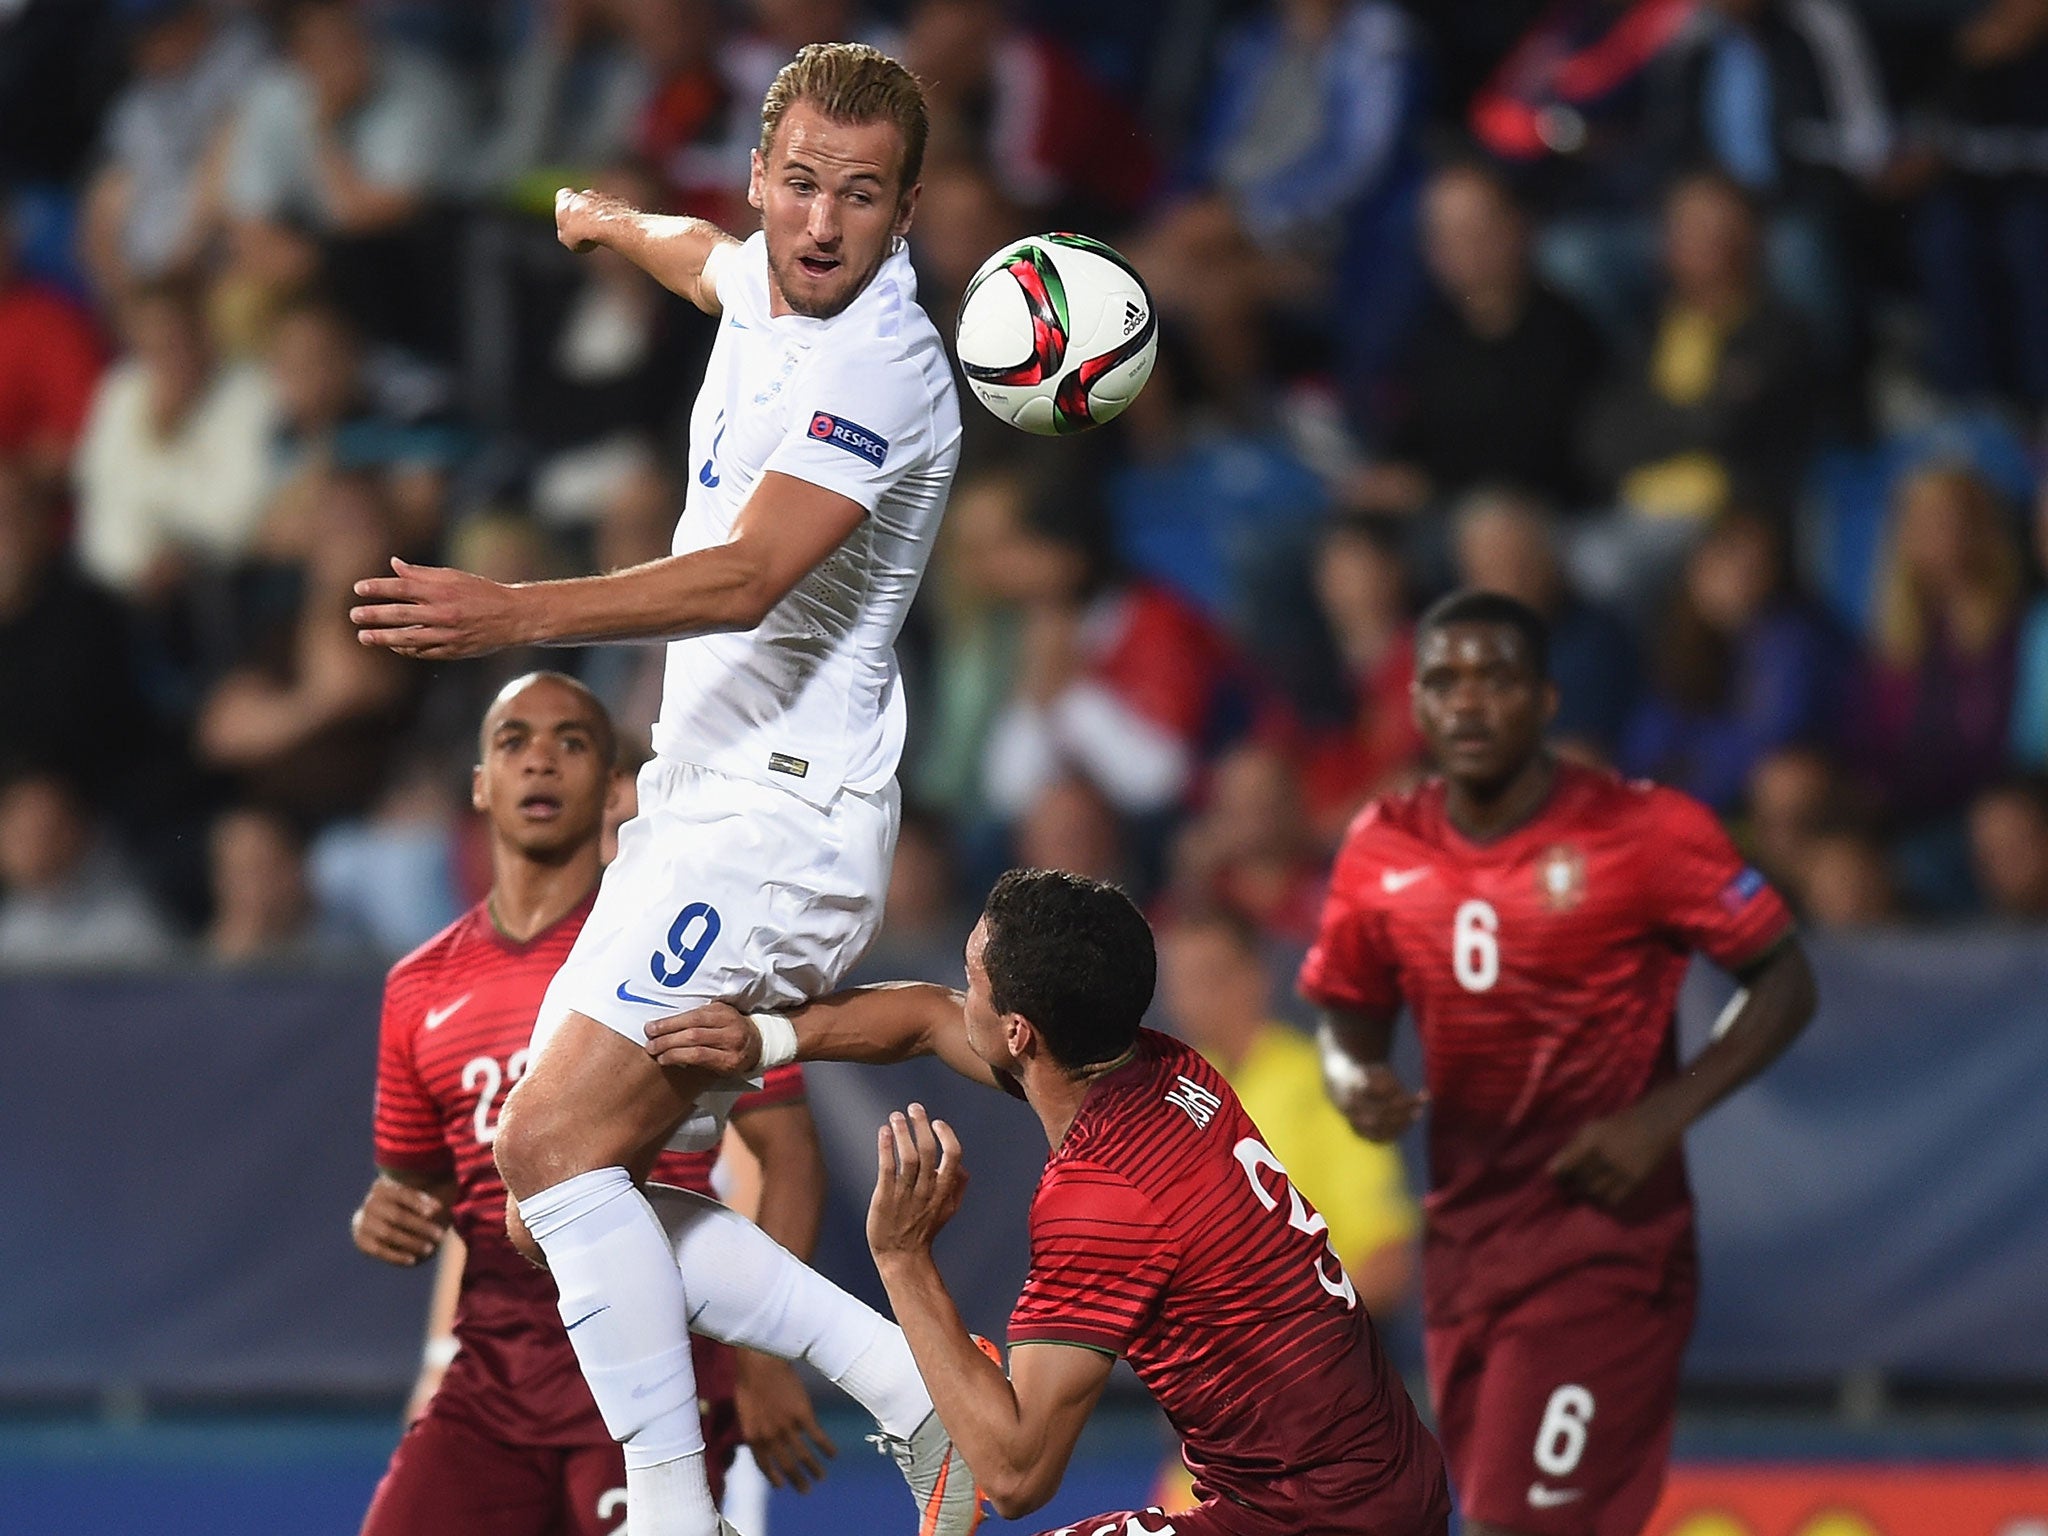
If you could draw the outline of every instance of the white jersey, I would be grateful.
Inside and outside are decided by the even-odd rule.
[[[740,246],[719,246],[710,272],[724,313],[691,420],[688,497],[671,546],[678,555],[724,542],[764,471],[784,473],[847,496],[869,512],[857,529],[751,631],[695,635],[668,644],[663,700],[652,743],[663,757],[782,787],[822,806],[843,786],[865,794],[888,784],[900,759],[906,719],[894,646],[933,546],[959,455],[960,422],[950,364],[936,330],[916,301],[914,271],[902,250],[888,257],[857,300],[835,317],[770,316],[766,239],[759,232]]]

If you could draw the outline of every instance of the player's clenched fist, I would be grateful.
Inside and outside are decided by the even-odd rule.
[[[922,1105],[913,1103],[906,1112],[895,1112],[878,1132],[878,1178],[867,1221],[867,1237],[876,1260],[928,1252],[938,1233],[959,1209],[967,1181],[961,1148],[949,1124],[929,1119]]]
[[[436,1251],[452,1217],[446,1203],[431,1191],[410,1186],[382,1173],[373,1182],[363,1202],[350,1221],[354,1244],[364,1253],[383,1262],[403,1267],[413,1267]]]
[[[577,190],[562,188],[556,193],[555,210],[558,240],[573,252],[588,251],[601,242],[603,226],[607,219],[633,214],[636,210],[619,198],[587,189]]]

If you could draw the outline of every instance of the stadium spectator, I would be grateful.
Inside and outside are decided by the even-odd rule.
[[[455,780],[442,760],[413,752],[391,767],[388,783],[364,814],[329,823],[308,844],[308,875],[318,909],[338,933],[387,957],[405,954],[453,920],[465,903],[479,899],[490,884],[489,843],[482,837],[466,843],[459,834],[475,825],[455,796]]]
[[[286,819],[256,806],[238,806],[221,813],[213,822],[209,836],[213,912],[203,940],[209,959],[225,966],[297,963],[341,952],[332,933],[324,930],[310,892],[303,840]]]
[[[432,380],[386,351],[371,354],[358,329],[337,305],[315,295],[290,300],[277,318],[268,353],[268,369],[279,415],[272,469],[278,486],[260,542],[265,553],[287,559],[301,559],[326,474],[331,470],[372,474],[387,494],[400,552],[412,555],[430,553],[440,538],[446,471],[458,447],[456,435],[434,418],[442,402]]]
[[[1061,227],[1092,229],[1123,222],[1137,212],[1153,191],[1159,168],[1153,148],[1128,108],[1062,43],[1027,30],[996,0],[919,0],[906,13],[901,57],[926,86],[933,158],[970,154],[982,158],[1010,201]]]
[[[1232,1087],[1291,1179],[1329,1225],[1329,1241],[1367,1310],[1379,1321],[1406,1305],[1415,1285],[1419,1221],[1397,1148],[1360,1139],[1324,1093],[1318,1050],[1311,1039],[1272,1017],[1274,978],[1254,930],[1225,914],[1193,912],[1163,926],[1159,933],[1160,1003],[1173,1031],[1203,1054]]]
[[[221,179],[229,126],[264,58],[263,34],[252,15],[228,13],[208,0],[128,0],[120,7],[133,74],[110,107],[100,164],[84,190],[80,252],[103,307],[116,311],[137,284],[195,272],[222,230]]]
[[[643,89],[618,26],[616,8],[609,0],[546,0],[504,65],[496,84],[492,122],[476,159],[475,184],[535,213],[551,208],[555,191],[561,184],[584,185],[628,151]]]
[[[49,772],[30,771],[16,775],[0,789],[0,961],[0,966],[94,967],[147,965],[167,960],[175,951],[175,939],[69,782]]]
[[[1184,805],[1238,681],[1236,662],[1224,638],[1190,603],[1153,582],[1121,576],[1106,546],[1107,530],[1085,516],[1062,528],[1038,527],[1021,535],[1026,561],[1010,573],[1011,591],[1024,604],[1016,685],[990,727],[985,750],[984,785],[989,804],[1001,815],[1015,817],[1070,774],[1086,779],[1124,816],[1158,816]]]
[[[1747,792],[1748,818],[1748,847],[1756,864],[1773,882],[1796,895],[1801,889],[1814,841],[1838,811],[1844,789],[1838,768],[1826,754],[1812,747],[1795,745],[1766,754],[1752,769]]]
[[[1399,553],[1400,530],[1368,519],[1346,518],[1330,525],[1317,555],[1315,585],[1342,677],[1348,682],[1351,698],[1348,718],[1340,728],[1312,731],[1303,762],[1305,798],[1318,839],[1332,842],[1364,800],[1397,784],[1413,771],[1423,756],[1408,697],[1414,670],[1414,639],[1408,573]]]
[[[721,48],[720,64],[735,102],[749,104],[762,101],[777,72],[806,43],[825,41],[861,41],[893,57],[902,57],[900,34],[854,0],[748,0],[739,8],[746,20]],[[745,111],[735,114],[737,147],[744,152],[757,144],[759,124]],[[921,201],[918,224],[920,235],[926,233],[931,183],[928,163],[925,196]],[[943,332],[948,329],[931,305],[926,305]]]
[[[1807,327],[1768,293],[1760,267],[1756,213],[1742,189],[1719,174],[1698,174],[1680,181],[1666,200],[1663,255],[1668,291],[1651,336],[1632,350],[1592,408],[1587,437],[1591,465],[1626,515],[1612,530],[1616,539],[1603,590],[1655,590],[1654,574],[1706,519],[1734,504],[1788,517],[1795,502],[1816,424],[1816,379]]]
[[[1206,382],[1226,398],[1240,398],[1273,364],[1263,333],[1268,319],[1324,336],[1356,400],[1368,409],[1422,283],[1414,237],[1423,90],[1418,37],[1400,8],[1383,0],[1291,0],[1246,18],[1221,39],[1206,115],[1190,158],[1191,194],[1167,210],[1146,235],[1137,258],[1163,313],[1181,319],[1196,342]]]
[[[1550,671],[1561,697],[1551,728],[1552,739],[1560,748],[1596,761],[1611,758],[1635,704],[1639,686],[1633,637],[1609,611],[1583,601],[1572,589],[1560,558],[1558,522],[1542,504],[1524,493],[1500,488],[1480,488],[1467,495],[1456,509],[1452,524],[1459,584],[1513,596],[1543,617],[1549,626]]]
[[[2048,782],[2038,774],[2008,779],[1981,794],[1971,808],[1969,825],[1973,868],[1980,897],[1988,914],[2003,921],[2036,924],[2048,921]]]
[[[1233,747],[1214,764],[1201,808],[1177,833],[1172,850],[1170,902],[1175,910],[1214,911],[1250,926],[1266,939],[1300,948],[1312,940],[1326,874],[1324,853],[1306,814],[1299,772],[1291,757],[1275,743],[1252,741]]]
[[[1589,395],[1605,368],[1605,340],[1578,306],[1536,275],[1530,264],[1528,218],[1500,177],[1478,162],[1455,162],[1434,173],[1423,196],[1422,234],[1431,290],[1392,370],[1386,428],[1380,440],[1381,457],[1350,482],[1347,499],[1360,510],[1404,514],[1444,504],[1478,485],[1511,486],[1569,510],[1586,506],[1593,491],[1578,454]]]
[[[1688,556],[1681,579],[1667,602],[1646,691],[1623,739],[1618,761],[1625,771],[1679,787],[1725,815],[1736,807],[1758,763],[1774,749],[1831,737],[1846,671],[1835,635],[1793,588],[1782,539],[1774,524],[1739,511],[1719,519]]]
[[[100,345],[89,317],[57,288],[28,276],[18,266],[12,210],[0,203],[0,458],[8,459],[44,488],[63,484],[104,362]]]
[[[1679,63],[1681,160],[1712,164],[1753,194],[1764,209],[1766,260],[1774,289],[1809,321],[1842,362],[1852,341],[1855,274],[1850,270],[1859,204],[1890,165],[1893,131],[1873,45],[1855,10],[1843,0],[1710,0],[1689,32]]]
[[[218,681],[202,701],[195,727],[196,748],[205,765],[234,776],[247,795],[312,824],[362,809],[376,797],[397,746],[393,735],[405,717],[414,680],[400,660],[357,643],[347,616],[354,581],[381,570],[384,551],[394,546],[392,512],[378,481],[364,474],[322,476],[312,507],[296,605],[277,614],[274,631],[254,636],[250,660]]]
[[[2011,726],[2011,757],[2021,768],[2048,768],[2048,596],[2035,596],[2022,621],[2018,645],[2018,663]],[[2048,475],[2044,475],[2036,487],[2029,542],[2037,583],[2048,574]]]
[[[1466,123],[1475,142],[1506,169],[1545,216],[1538,260],[1548,274],[1613,331],[1621,334],[1639,322],[1648,287],[1646,270],[1655,240],[1643,211],[1672,174],[1673,136],[1665,125],[1675,104],[1678,70],[1699,0],[1555,0],[1524,31],[1466,106]]]
[[[100,378],[77,457],[77,546],[81,564],[98,581],[132,599],[156,603],[181,587],[194,566],[230,567],[250,551],[268,501],[276,404],[268,378],[254,365],[223,362],[212,351],[200,288],[180,278],[141,285],[126,304],[126,328],[132,351]]]
[[[741,194],[748,158],[737,151],[758,141],[741,126],[751,115],[733,96],[718,63],[724,19],[714,0],[613,0],[614,11],[629,49],[637,96],[628,147],[631,154],[650,169],[677,210],[743,228]]]
[[[1170,328],[1162,336],[1153,378],[1120,419],[1125,453],[1120,463],[1095,470],[1066,453],[1069,483],[1103,485],[1118,554],[1131,568],[1193,601],[1305,709],[1326,714],[1334,701],[1324,697],[1325,658],[1315,626],[1309,569],[1329,495],[1323,480],[1277,422],[1229,413],[1222,398],[1206,388],[1181,334]]]
[[[400,237],[455,180],[467,146],[459,90],[433,61],[380,41],[352,0],[293,0],[286,23],[287,56],[250,90],[235,126],[225,166],[223,196],[233,232],[232,276],[258,313],[327,269],[331,282],[352,294],[363,317],[386,321],[414,312],[397,306],[418,296],[377,291],[402,275],[390,259],[390,240]]]
[[[1974,469],[1937,462],[1907,475],[1894,493],[1886,558],[1879,583],[1871,661],[1859,705],[1851,714],[1850,757],[1891,816],[1908,826],[1962,810],[1974,793],[1998,778],[2006,761],[2023,571],[1996,492]]]
[[[154,733],[143,698],[127,615],[112,596],[80,574],[66,553],[58,530],[56,498],[15,461],[0,457],[0,714],[11,751],[27,751],[81,791],[98,809],[109,810],[128,798],[136,768],[156,758],[143,744]]]
[[[1016,856],[1022,867],[1061,870],[1116,884],[1132,883],[1135,872],[1124,832],[1115,811],[1103,793],[1085,779],[1069,775],[1045,786],[1025,809],[1012,830]]]
[[[1902,916],[1898,881],[1881,839],[1860,823],[1839,821],[1822,825],[1810,838],[1795,888],[1803,917],[1814,926],[1826,929],[1853,929],[1875,927],[1898,922]]]
[[[2048,9],[2034,0],[1986,0],[1955,27],[1945,70],[1909,122],[1901,184],[1924,189],[1914,212],[1912,245],[1930,337],[1928,368],[1939,389],[1959,398],[1997,392],[2039,407],[2048,402],[2048,269],[2039,256],[2048,241]]]

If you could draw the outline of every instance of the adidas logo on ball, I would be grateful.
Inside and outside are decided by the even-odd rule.
[[[1123,335],[1128,336],[1143,322],[1143,312],[1134,301],[1126,300],[1123,324]]]

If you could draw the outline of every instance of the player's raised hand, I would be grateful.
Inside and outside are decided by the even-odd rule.
[[[1576,1196],[1610,1208],[1624,1202],[1678,1148],[1684,1130],[1651,1099],[1644,1099],[1613,1115],[1592,1122],[1581,1128],[1547,1165],[1547,1171]]]
[[[741,1434],[770,1485],[805,1492],[825,1475],[822,1459],[836,1457],[836,1447],[818,1423],[811,1398],[790,1364],[748,1349],[738,1349],[735,1398]]]
[[[562,188],[556,192],[555,209],[558,241],[573,252],[586,252],[601,243],[603,225],[607,220],[631,215],[637,211],[622,199],[589,189],[577,190]]]
[[[442,660],[480,656],[526,640],[518,626],[516,589],[464,571],[412,564],[393,556],[393,576],[361,580],[354,584],[355,595],[372,601],[349,609],[361,642],[419,659]]]
[[[352,1218],[350,1232],[359,1251],[394,1266],[412,1267],[434,1254],[452,1219],[448,1205],[435,1193],[405,1184],[380,1172]]]
[[[1428,1103],[1428,1093],[1409,1090],[1393,1067],[1383,1062],[1360,1064],[1345,1056],[1334,1063],[1325,1056],[1325,1086],[1334,1103],[1361,1138],[1382,1143],[1397,1141],[1417,1120]]]
[[[725,1076],[747,1076],[759,1067],[762,1049],[759,1031],[749,1017],[721,1001],[656,1020],[646,1026],[647,1050],[661,1066],[699,1068]]]
[[[867,1237],[876,1260],[928,1253],[934,1239],[959,1208],[967,1180],[961,1148],[949,1124],[929,1119],[923,1105],[912,1103],[906,1112],[894,1112],[878,1132],[878,1178],[867,1221]]]

